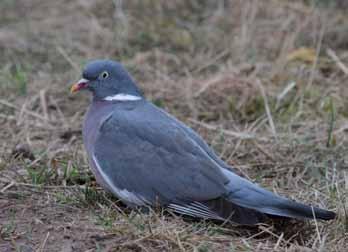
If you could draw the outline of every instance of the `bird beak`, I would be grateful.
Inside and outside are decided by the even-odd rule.
[[[76,83],[71,86],[70,92],[73,93],[74,93],[86,87],[89,81],[89,80],[83,78],[81,79]]]

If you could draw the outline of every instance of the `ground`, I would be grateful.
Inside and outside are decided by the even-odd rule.
[[[0,140],[0,251],[344,251],[348,245],[347,189],[348,185],[347,133],[348,129],[348,22],[346,1],[313,0],[293,1],[288,0],[174,1],[106,1],[1,0],[0,8]],[[89,169],[81,137],[81,123],[90,98],[87,93],[72,95],[68,92],[71,84],[80,78],[81,70],[87,61],[96,58],[111,58],[121,61],[133,75],[147,98],[174,115],[200,133],[221,157],[243,176],[277,193],[299,201],[329,209],[337,213],[337,219],[330,221],[277,221],[252,227],[243,227],[227,224],[190,220],[157,209],[148,213],[129,210],[115,198],[102,190],[96,183]]]

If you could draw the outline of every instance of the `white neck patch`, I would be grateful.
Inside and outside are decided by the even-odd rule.
[[[138,96],[127,94],[120,93],[122,94],[117,94],[112,96],[108,96],[103,99],[103,100],[110,101],[132,101],[141,100],[142,98]]]

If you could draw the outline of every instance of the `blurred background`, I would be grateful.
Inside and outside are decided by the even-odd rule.
[[[347,202],[348,176],[347,144],[348,116],[348,2],[344,0],[174,0],[170,1],[150,0],[99,0],[56,1],[48,0],[0,0],[0,209],[0,251],[143,251],[234,251],[283,251],[341,251],[348,246],[347,237],[343,235],[348,231]],[[276,226],[261,227],[255,230],[232,230],[214,224],[185,222],[178,218],[154,213],[147,216],[126,210],[116,203],[116,199],[99,189],[89,171],[81,138],[81,123],[90,99],[89,94],[82,92],[76,95],[69,94],[70,85],[80,78],[82,68],[87,61],[95,58],[108,58],[122,62],[131,73],[148,99],[174,115],[199,132],[224,160],[235,167],[240,174],[274,191],[290,197],[337,211],[340,217],[331,224],[323,223],[294,225],[278,230]],[[249,238],[242,241],[241,236]]]

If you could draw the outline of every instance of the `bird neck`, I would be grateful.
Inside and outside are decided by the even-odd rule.
[[[117,88],[101,90],[96,90],[98,91],[93,93],[93,100],[96,101],[134,101],[143,99],[143,96],[141,92],[134,83],[129,80],[126,83],[118,82]]]

